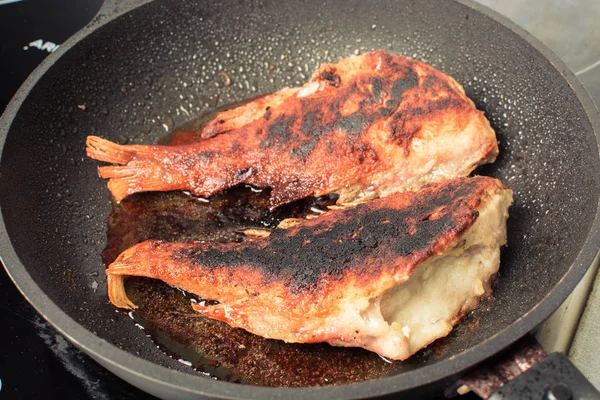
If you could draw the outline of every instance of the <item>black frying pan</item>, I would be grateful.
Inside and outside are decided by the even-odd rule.
[[[489,10],[469,2],[465,4],[442,1],[337,1],[283,2],[272,0],[236,2],[211,1],[181,2],[166,0],[134,7],[120,2],[118,7],[107,5],[95,21],[68,41],[30,76],[8,107],[0,122],[0,135],[3,146],[0,170],[0,201],[2,208],[0,255],[9,274],[34,307],[66,336],[115,374],[156,395],[171,398],[195,398],[199,395],[224,398],[353,398],[392,394],[423,395],[442,391],[466,371],[504,349],[535,328],[556,309],[576,285],[596,256],[600,242],[598,214],[600,160],[598,154],[599,115],[586,92],[558,58],[531,36]],[[219,106],[305,82],[319,63],[378,48],[419,58],[455,77],[491,122],[499,138],[501,154],[496,163],[479,172],[503,179],[516,193],[508,224],[509,244],[502,255],[502,265],[489,311],[479,313],[478,327],[447,338],[442,352],[426,351],[395,367],[387,377],[339,386],[287,389],[241,385],[207,379],[164,354],[129,320],[107,303],[100,255],[106,244],[106,219],[111,207],[108,192],[96,173],[97,163],[84,157],[84,138],[91,133],[117,141],[148,143],[157,141],[168,129],[206,113]],[[218,74],[221,68],[230,75],[234,84],[225,87]],[[95,280],[100,284],[96,291],[89,285]]]

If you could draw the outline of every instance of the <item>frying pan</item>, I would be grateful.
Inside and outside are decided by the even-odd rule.
[[[545,320],[567,297],[595,258],[600,244],[598,205],[600,184],[598,143],[599,115],[590,98],[565,65],[536,39],[491,11],[471,2],[387,0],[369,2],[333,0],[298,2],[267,0],[237,2],[165,0],[147,3],[106,3],[97,18],[54,53],[30,76],[9,105],[0,122],[2,153],[0,168],[0,202],[2,209],[0,252],[5,269],[28,300],[59,331],[108,369],[146,391],[164,398],[360,398],[389,395],[424,396],[439,393],[475,366],[509,347]],[[163,353],[129,320],[107,303],[100,255],[106,243],[106,219],[112,205],[105,186],[96,173],[97,163],[84,157],[84,140],[89,133],[129,143],[154,143],[172,127],[201,116],[219,106],[305,82],[318,64],[378,48],[422,59],[456,78],[495,128],[501,151],[498,161],[478,172],[501,179],[516,192],[508,227],[508,247],[503,250],[501,270],[494,287],[494,299],[480,315],[477,328],[448,338],[442,353],[424,351],[394,369],[388,376],[353,384],[295,389],[260,387],[205,379]],[[234,83],[225,87],[218,72],[226,71]],[[94,279],[100,284],[95,290],[90,284]]]

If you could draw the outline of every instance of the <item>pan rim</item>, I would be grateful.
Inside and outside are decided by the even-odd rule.
[[[43,317],[62,334],[94,358],[128,374],[194,395],[215,396],[223,398],[238,398],[241,392],[245,397],[258,399],[269,398],[313,398],[317,396],[359,398],[385,395],[418,388],[455,376],[505,349],[539,325],[566,299],[591,265],[600,247],[600,205],[599,201],[587,238],[575,260],[561,280],[538,304],[502,331],[455,357],[397,375],[359,383],[325,387],[279,388],[245,385],[207,379],[200,381],[197,376],[177,371],[155,364],[122,350],[95,335],[69,316],[45,294],[33,280],[20,260],[13,247],[3,217],[0,212],[0,258],[8,274],[23,295]],[[588,93],[573,73],[553,52],[532,35],[511,21],[492,10],[472,0],[457,0],[458,3],[473,11],[481,13],[512,31],[548,60],[572,88],[591,123],[598,147],[600,131],[600,114]],[[131,10],[126,7],[114,15],[100,16],[64,43],[59,50],[45,59],[23,84],[10,102],[0,120],[0,155],[13,121],[21,106],[36,83],[53,65],[56,60],[100,27],[126,14]],[[143,1],[141,8],[151,1]]]

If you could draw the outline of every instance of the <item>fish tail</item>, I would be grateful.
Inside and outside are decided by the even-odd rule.
[[[88,136],[86,140],[86,153],[89,157],[97,160],[115,164],[124,165],[133,159],[137,152],[136,148],[132,146],[120,145],[105,139],[95,136]]]
[[[86,153],[90,158],[118,165],[104,166],[98,168],[99,175],[103,178],[109,179],[107,186],[116,202],[120,202],[124,198],[134,193],[148,191],[174,190],[179,188],[169,186],[165,179],[168,175],[164,163],[160,163],[154,156],[153,152],[159,153],[158,146],[142,145],[120,145],[99,137],[89,136],[86,141]],[[160,154],[168,151],[164,146],[160,146]]]
[[[128,297],[125,288],[125,282],[126,276],[117,274],[110,273],[109,274],[107,270],[107,275],[108,295],[110,302],[114,305],[119,308],[132,309],[136,309],[137,307]]]

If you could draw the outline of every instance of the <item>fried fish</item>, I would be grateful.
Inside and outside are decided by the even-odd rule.
[[[190,306],[206,316],[264,337],[299,343],[327,342],[333,345],[362,347],[393,359],[403,360],[435,340],[448,334],[454,325],[491,292],[491,282],[500,265],[500,247],[506,243],[506,222],[513,193],[500,181],[489,177],[458,178],[427,186],[418,192],[399,193],[350,207],[330,211],[314,219],[284,225],[266,236],[235,243],[172,243],[149,240],[126,250],[107,268],[109,299],[116,307],[135,308],[125,292],[125,279],[129,276],[141,276],[158,279],[203,298]]]
[[[495,160],[498,150],[495,134],[482,112],[477,110],[462,88],[453,78],[420,61],[381,50],[340,60],[337,64],[324,64],[319,67],[308,83],[301,87],[283,89],[217,115],[200,133],[202,140],[190,144],[170,146],[152,145],[121,145],[93,136],[87,137],[87,156],[116,165],[99,167],[100,176],[109,180],[107,185],[116,202],[135,192],[183,190],[205,197],[241,183],[272,189],[270,203],[272,208],[304,197],[338,193],[340,204],[358,202],[406,190],[416,190],[425,184],[467,175],[477,166]]]

